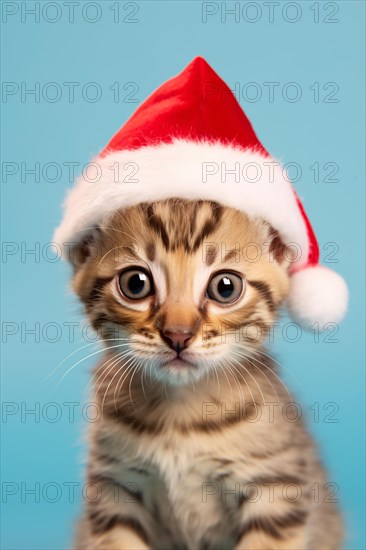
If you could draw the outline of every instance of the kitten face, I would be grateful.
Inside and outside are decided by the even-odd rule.
[[[93,325],[115,354],[120,354],[120,361],[145,370],[145,374],[172,385],[185,384],[215,373],[218,369],[233,369],[242,356],[252,353],[262,342],[288,289],[286,250],[275,232],[263,221],[250,219],[240,212],[211,202],[172,199],[150,204],[141,204],[118,212],[75,251],[75,267],[74,288],[82,300]]]

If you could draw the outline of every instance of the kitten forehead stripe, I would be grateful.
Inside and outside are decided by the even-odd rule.
[[[149,204],[146,211],[146,219],[148,226],[150,226],[161,239],[164,245],[167,250],[169,249],[169,238],[163,220],[155,212],[154,205]]]
[[[149,261],[153,262],[155,258],[155,254],[156,252],[154,243],[150,242],[149,242],[146,247],[146,254]]]
[[[205,221],[204,225],[199,234],[196,238],[192,246],[192,250],[193,252],[197,250],[199,246],[203,243],[204,239],[208,237],[217,227],[221,219],[223,211],[223,208],[219,205],[215,203],[211,203],[211,217]]]

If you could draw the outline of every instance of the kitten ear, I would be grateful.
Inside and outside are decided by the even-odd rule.
[[[269,247],[269,251],[271,255],[271,257],[281,265],[282,265],[290,260],[288,256],[288,251],[286,246],[281,239],[278,232],[272,228],[270,228],[269,235],[270,239],[271,239]]]
[[[286,268],[290,265],[293,259],[293,251],[289,248],[286,245],[282,240],[277,230],[270,226],[267,226],[267,236],[265,244],[270,260],[276,262],[283,267]]]
[[[72,248],[69,252],[69,259],[76,272],[82,265],[84,265],[88,261],[97,260],[100,254],[101,233],[101,229],[99,227],[95,227],[83,237],[81,241]]]

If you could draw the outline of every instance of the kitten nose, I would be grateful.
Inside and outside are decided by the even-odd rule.
[[[172,349],[178,353],[187,347],[190,343],[191,339],[193,335],[193,332],[189,331],[174,332],[166,329],[163,333],[163,338],[166,342]]]

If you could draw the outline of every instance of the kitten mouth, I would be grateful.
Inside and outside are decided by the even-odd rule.
[[[167,361],[162,364],[162,367],[174,368],[178,369],[191,368],[196,368],[196,365],[184,358],[180,356],[182,355],[177,354],[173,359]]]

